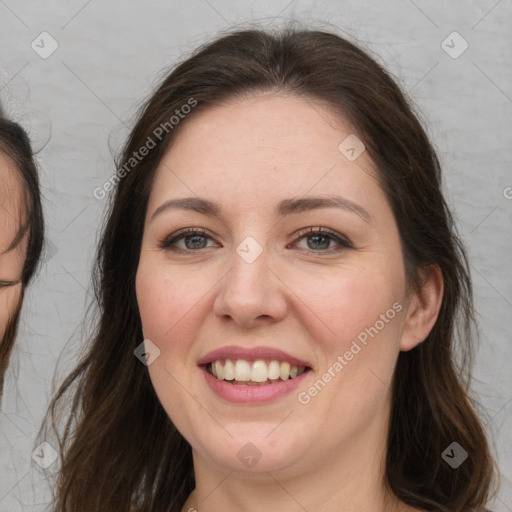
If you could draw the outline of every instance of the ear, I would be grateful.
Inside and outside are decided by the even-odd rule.
[[[420,275],[421,279],[421,285],[419,290],[412,292],[408,302],[407,311],[400,344],[400,351],[409,351],[424,341],[432,329],[437,319],[441,305],[443,296],[444,284],[441,269],[436,265],[432,265],[422,270]]]

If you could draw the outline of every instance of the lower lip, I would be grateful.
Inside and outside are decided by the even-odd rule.
[[[291,379],[270,384],[257,386],[235,385],[224,380],[220,380],[211,375],[203,365],[201,369],[209,386],[220,398],[233,403],[267,403],[275,400],[290,393],[300,385],[310,372],[310,370],[305,371],[301,375]]]

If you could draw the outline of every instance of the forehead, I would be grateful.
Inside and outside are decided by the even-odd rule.
[[[276,157],[294,159],[301,158],[307,161],[318,157],[318,151],[326,151],[336,155],[340,136],[354,132],[346,120],[334,113],[329,106],[317,99],[296,96],[267,93],[257,93],[247,96],[233,98],[216,105],[209,106],[185,119],[182,128],[173,141],[170,148],[196,145],[196,154],[202,156],[207,152],[217,157],[222,154],[228,159],[240,155],[257,159],[259,155],[253,151],[256,147],[269,148]],[[229,153],[226,147],[222,146],[223,142],[229,143]],[[195,155],[186,155],[190,158]]]
[[[260,94],[231,100],[196,113],[184,122],[159,166],[152,194],[156,201],[165,197],[171,188],[177,194],[208,193],[227,198],[234,190],[272,201],[283,195],[303,195],[307,193],[332,192],[333,187],[342,187],[347,194],[363,195],[372,187],[378,186],[375,177],[376,172],[373,163],[367,154],[363,153],[354,161],[349,161],[339,148],[341,143],[355,132],[348,122],[326,104],[314,99],[290,95]]]
[[[13,161],[2,152],[0,150],[0,253],[6,251],[12,243],[25,220],[24,195],[23,180]]]

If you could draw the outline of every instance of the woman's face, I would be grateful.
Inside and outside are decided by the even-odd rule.
[[[23,241],[14,248],[10,248],[20,228],[23,218],[22,198],[23,188],[19,174],[10,159],[0,153],[0,341],[4,336],[6,328],[15,311],[18,306],[22,290],[21,275],[26,255],[27,243],[27,236],[24,237]]]
[[[204,110],[188,119],[158,168],[149,201],[136,282],[137,296],[149,360],[148,370],[155,390],[168,416],[193,447],[195,459],[227,470],[308,472],[341,454],[370,452],[385,445],[391,380],[398,353],[413,346],[406,327],[406,282],[398,229],[387,200],[376,179],[370,158],[357,143],[349,126],[341,123],[324,105],[292,96],[260,95]],[[210,374],[212,362],[218,377]]]

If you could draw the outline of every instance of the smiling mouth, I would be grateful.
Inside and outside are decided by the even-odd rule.
[[[260,386],[269,385],[293,379],[310,370],[310,367],[293,365],[286,361],[270,360],[257,360],[252,362],[242,359],[218,359],[205,365],[206,371],[218,380],[225,381],[233,385],[246,386]]]

